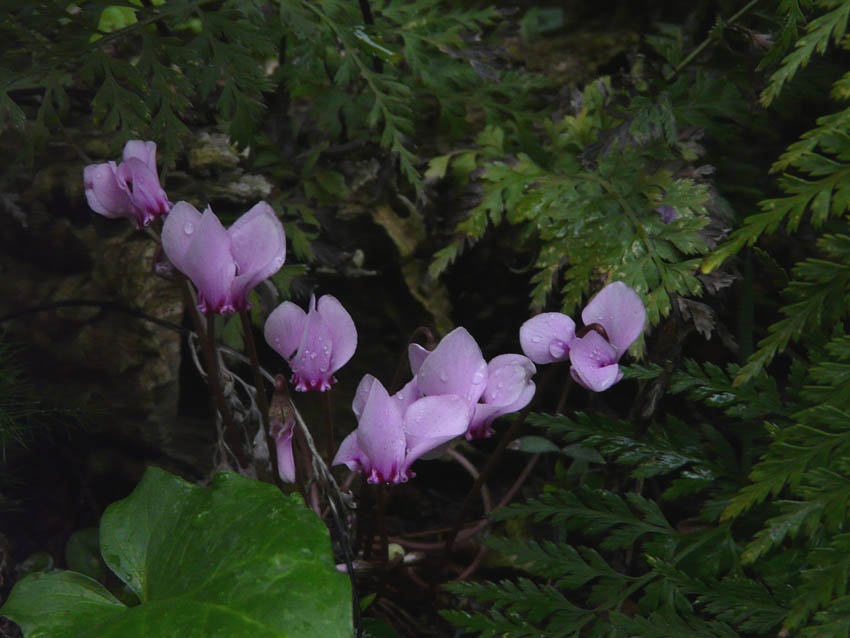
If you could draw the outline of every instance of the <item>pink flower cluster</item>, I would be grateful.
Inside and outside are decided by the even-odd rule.
[[[524,354],[502,354],[487,362],[474,338],[461,326],[444,337],[432,352],[412,343],[407,351],[413,378],[392,397],[378,379],[367,373],[359,384],[352,405],[359,426],[344,439],[333,461],[365,474],[372,483],[400,483],[412,477],[411,464],[419,458],[437,454],[454,438],[462,435],[469,439],[492,436],[494,419],[527,406],[535,394],[535,365],[570,359],[572,377],[584,387],[599,393],[622,379],[618,361],[643,330],[646,314],[641,298],[622,281],[608,284],[582,310],[583,328],[577,331],[573,319],[561,313],[541,313],[522,324],[519,336]],[[165,215],[161,238],[163,249],[169,260],[196,285],[200,311],[207,313],[226,313],[247,310],[250,290],[279,270],[285,261],[286,241],[283,226],[269,203],[259,202],[226,229],[209,207],[202,213],[185,201],[171,205],[161,186],[155,165],[156,144],[133,139],[125,145],[122,162],[88,165],[83,172],[87,200],[94,211],[109,218],[128,217],[140,228]],[[268,344],[289,362],[296,391],[327,391],[336,380],[333,375],[351,359],[357,346],[357,330],[349,313],[336,298],[326,294],[317,300],[312,295],[307,311],[286,300],[269,315],[263,330]],[[283,480],[295,480],[292,446],[293,423],[275,424],[272,433],[277,443],[278,464]],[[659,211],[666,222],[673,221],[675,210],[668,207]]]
[[[491,436],[491,424],[498,416],[519,410],[529,403],[535,392],[535,384],[530,380],[536,368],[528,358],[517,354],[500,355],[486,363],[477,343],[467,330],[461,327],[446,335],[432,352],[414,344],[409,347],[409,357],[413,378],[403,389],[391,397],[380,382],[370,375],[365,375],[358,388],[352,406],[360,424],[342,443],[332,464],[344,464],[367,475],[369,482],[403,483],[413,475],[409,467],[417,458],[432,453],[455,437],[464,435],[469,439]]]

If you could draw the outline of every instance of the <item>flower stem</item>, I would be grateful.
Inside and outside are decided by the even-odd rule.
[[[522,411],[518,417],[505,432],[482,470],[467,493],[460,507],[460,511],[445,544],[445,553],[450,553],[455,539],[463,523],[474,494],[479,491],[496,466],[508,444],[523,425],[529,413],[532,404],[530,402]]]
[[[326,453],[327,462],[330,462],[334,458],[335,444],[333,417],[333,408],[330,395],[332,390],[329,390],[322,393],[323,397],[322,398],[324,409],[327,432]]]
[[[218,410],[222,417],[224,434],[224,439],[235,459],[239,468],[247,467],[248,461],[245,455],[243,443],[234,423],[230,409],[220,383],[220,375],[218,355],[215,343],[215,314],[207,314],[206,338],[201,340],[206,360],[208,382]],[[196,313],[198,310],[193,306]]]
[[[260,426],[263,430],[272,470],[272,480],[278,488],[283,489],[283,485],[279,472],[277,457],[277,447],[271,432],[269,420],[269,404],[261,371],[250,319],[247,311],[241,310],[240,315],[243,330],[243,334],[251,365],[252,372],[257,393],[257,402],[261,417]]]
[[[225,439],[240,467],[245,467],[247,464],[239,437],[236,431],[230,411],[219,382],[217,353],[214,344],[214,327],[212,314],[209,316],[206,330],[195,301],[189,280],[181,275],[181,288],[184,299],[184,304],[189,311],[206,360],[207,376],[212,402],[213,412],[217,411],[221,415],[224,429]]]
[[[386,498],[385,485],[380,483],[376,486],[377,490],[376,507],[378,532],[380,540],[380,559],[385,563],[389,561],[388,546],[388,538],[386,524]]]

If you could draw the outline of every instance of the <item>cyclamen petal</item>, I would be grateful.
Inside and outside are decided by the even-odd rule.
[[[412,373],[416,375],[421,367],[422,364],[431,352],[419,344],[413,343],[408,344],[408,357]]]
[[[264,326],[264,336],[269,345],[287,360],[297,351],[306,322],[307,315],[304,310],[292,302],[287,301],[282,303],[269,315]]]
[[[495,357],[488,363],[488,384],[482,397],[483,403],[476,404],[468,429],[465,435],[468,440],[492,436],[493,432],[491,424],[498,417],[524,408],[532,399],[536,390],[536,386],[531,379],[537,370],[529,358],[516,354],[506,354]]]
[[[571,318],[560,313],[543,313],[525,322],[520,331],[520,340],[524,351],[535,363],[549,363],[570,357],[571,365],[570,375],[580,384],[593,391],[602,391],[621,380],[623,375],[618,366],[619,359],[642,332],[646,317],[646,311],[640,296],[623,282],[614,282],[604,287],[587,305],[581,315],[586,328],[579,332],[583,337],[575,337],[575,324]]]
[[[484,391],[487,381],[487,364],[476,341],[465,328],[459,327],[444,337],[437,346],[423,361],[416,375],[419,387],[424,394],[430,396],[448,394],[456,394],[472,405],[476,403]]]
[[[87,200],[92,210],[109,218],[126,217],[134,221],[139,229],[170,211],[171,204],[161,186],[157,172],[155,159],[156,147],[155,143],[132,140],[126,143],[123,154],[123,161],[117,166],[112,162],[88,165],[84,170],[84,182]]]
[[[285,255],[285,237],[282,225],[268,205],[261,202],[236,221],[230,231],[226,229],[208,206],[202,216],[189,202],[177,202],[163,224],[162,239],[163,250],[175,267],[191,279],[198,289],[199,309],[203,312],[225,313],[248,309],[247,295],[260,281],[274,273],[282,266]],[[256,249],[257,256],[245,258],[245,253]]]
[[[358,387],[352,406],[358,418],[358,428],[345,438],[335,456],[332,465],[345,464],[352,470],[362,472],[371,483],[401,483],[413,475],[409,468],[416,459],[464,432],[470,417],[470,409],[466,401],[455,395],[436,396],[420,398],[405,406],[396,396],[390,397],[381,382],[371,375],[365,375]]]
[[[375,380],[371,386],[356,430],[358,447],[362,450],[369,462],[369,466],[364,466],[368,482],[375,483],[387,482],[396,483],[405,481],[408,477],[401,472],[404,463],[406,447],[402,413],[379,381]]]
[[[339,369],[349,361],[356,350],[358,341],[356,327],[351,316],[337,299],[330,295],[323,295],[318,301],[316,306],[318,315],[322,317],[333,337],[333,344],[331,352],[331,367],[334,371]]]
[[[115,173],[117,168],[114,162],[95,164],[86,166],[84,170],[84,180],[85,192],[88,204],[93,211],[108,218],[116,218],[130,215],[132,210],[128,194],[119,184]]]
[[[585,388],[598,392],[605,390],[621,379],[622,375],[617,362],[619,358],[617,351],[603,336],[594,331],[589,331],[584,337],[575,339],[570,352],[571,368],[571,374],[575,380]]]
[[[328,325],[323,320],[316,310],[314,296],[310,302],[310,309],[308,313],[296,354],[290,360],[290,366],[293,372],[293,381],[296,385],[296,391],[305,391],[309,389],[316,389],[324,391],[330,388],[332,380],[331,363],[331,345],[333,341],[333,337]]]
[[[194,235],[183,258],[185,267],[183,271],[198,287],[198,306],[201,312],[229,313],[234,310],[230,294],[231,287],[236,273],[236,266],[230,253],[230,242],[228,234],[209,206],[203,214],[197,227],[189,232]],[[184,227],[181,232],[188,232],[190,227]]]
[[[378,380],[371,374],[365,374],[362,378],[355,392],[354,398],[352,402],[352,410],[357,418],[359,419],[371,390],[372,384]]]
[[[407,452],[401,471],[405,476],[409,476],[409,468],[416,459],[465,432],[470,418],[470,410],[466,402],[458,395],[441,395],[421,398],[410,405],[404,414],[403,425],[406,440]]]
[[[677,219],[682,216],[677,209],[669,205],[664,204],[653,209],[660,214],[663,223],[669,224]]]
[[[295,469],[295,464],[292,446],[292,441],[294,430],[292,426],[288,427],[273,423],[271,427],[272,434],[276,442],[276,448],[278,471],[280,477],[284,482],[294,483],[296,478]]]
[[[526,356],[534,362],[540,364],[546,364],[567,359],[569,355],[569,345],[575,336],[575,322],[568,316],[561,313],[551,312],[539,314],[523,323],[520,329],[520,341],[521,347]]]
[[[357,431],[355,430],[348,435],[342,442],[331,464],[334,465],[345,464],[351,471],[361,471],[365,467],[370,466],[370,462],[359,446]]]
[[[293,373],[292,379],[297,391],[315,390],[326,391],[335,381],[333,374],[349,361],[356,348],[357,336],[355,325],[349,314],[337,299],[329,295],[325,295],[316,302],[315,296],[311,297],[309,309],[307,313],[290,302],[285,302],[271,313],[265,324],[264,333],[268,344],[288,360]],[[365,401],[366,390],[354,399],[362,406]]]
[[[165,193],[160,186],[159,179],[155,171],[150,169],[142,160],[131,157],[120,164],[115,172],[119,186],[127,192],[131,206],[136,219],[143,226],[147,226],[155,219],[167,213],[171,206]]]
[[[645,307],[639,295],[625,283],[617,281],[606,286],[587,304],[582,313],[582,320],[586,326],[596,323],[602,325],[607,333],[609,342],[616,349],[618,360],[628,348],[642,332],[646,317]]]
[[[284,229],[270,205],[261,201],[240,217],[228,230],[231,242],[231,252],[237,267],[237,275],[233,283],[232,298],[234,307],[238,310],[246,310],[249,305],[247,300],[248,294],[259,283],[279,270],[285,261],[286,249]]]

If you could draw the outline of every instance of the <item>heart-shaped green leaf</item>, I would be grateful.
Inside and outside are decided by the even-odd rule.
[[[141,604],[126,608],[98,582],[75,572],[41,573],[25,577],[15,587],[0,613],[20,624],[27,638],[42,636],[61,638],[85,635],[93,638],[196,637],[308,638],[318,636],[348,636],[352,635],[350,584],[346,576],[335,570],[326,527],[296,496],[287,498],[273,486],[230,473],[219,474],[209,488],[196,486],[156,468],[150,468],[131,496],[107,508],[100,526],[101,550],[107,565],[138,595]]]

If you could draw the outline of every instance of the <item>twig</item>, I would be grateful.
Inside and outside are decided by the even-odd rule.
[[[244,339],[247,349],[257,394],[257,399],[260,416],[260,426],[263,430],[272,470],[272,480],[279,489],[284,490],[283,482],[280,477],[276,450],[277,446],[272,435],[269,420],[269,405],[260,366],[250,318],[247,311],[243,310],[239,312],[242,325]]]
[[[215,344],[215,318],[214,314],[208,314],[207,319],[206,338],[200,340],[205,354],[208,373],[208,383],[219,413],[222,417],[224,432],[224,439],[233,454],[240,469],[248,466],[241,440],[233,419],[232,414],[221,387],[217,352]],[[197,314],[197,309],[192,305],[193,311]]]
[[[672,74],[666,78],[667,82],[671,81],[685,68],[710,44],[717,38],[711,33],[681,62],[674,68]],[[756,5],[761,0],[752,0],[727,20],[724,25],[731,25]]]
[[[445,547],[446,553],[450,553],[455,539],[462,525],[472,499],[472,495],[483,485],[496,466],[508,444],[523,425],[530,411],[532,403],[529,403],[522,411],[518,417],[505,432],[479,475],[461,503],[459,514],[446,542]]]

